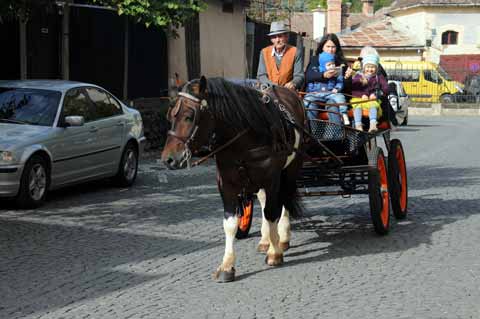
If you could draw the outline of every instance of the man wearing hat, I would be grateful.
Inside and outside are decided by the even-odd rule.
[[[297,48],[288,44],[288,30],[282,21],[276,21],[271,24],[269,35],[272,45],[261,50],[257,74],[257,79],[264,83],[274,84],[286,87],[290,89],[300,89],[304,81],[303,64],[303,56]]]

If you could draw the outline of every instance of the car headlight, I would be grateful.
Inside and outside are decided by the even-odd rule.
[[[14,157],[13,158],[13,153],[9,151],[0,151],[0,160],[6,162],[12,162]]]
[[[457,90],[461,93],[463,93],[463,90],[461,86],[457,84],[454,85]]]

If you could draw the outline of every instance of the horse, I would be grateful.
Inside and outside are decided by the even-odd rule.
[[[302,153],[305,116],[303,104],[295,92],[283,87],[272,87],[262,92],[253,88],[236,84],[221,78],[207,78],[203,77],[186,83],[178,94],[175,104],[168,110],[167,117],[171,125],[160,160],[170,169],[180,169],[191,165],[191,157],[206,147],[213,151],[217,170],[217,186],[223,202],[224,212],[225,253],[222,262],[214,273],[214,279],[220,282],[227,282],[235,280],[235,254],[233,245],[238,226],[239,218],[242,212],[240,198],[256,193],[262,209],[261,239],[257,247],[259,251],[266,252],[265,262],[270,266],[277,266],[283,264],[283,251],[288,248],[291,236],[289,218],[298,217],[301,213],[301,208],[297,194],[296,180],[303,163]]]

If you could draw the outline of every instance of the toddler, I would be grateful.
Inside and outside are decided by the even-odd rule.
[[[374,54],[370,54],[363,57],[362,62],[362,71],[356,73],[352,80],[352,98],[351,100],[354,111],[354,124],[356,129],[363,131],[362,118],[362,114],[364,109],[368,110],[370,123],[369,132],[373,132],[377,131],[377,120],[382,114],[381,103],[380,99],[381,95],[388,91],[387,81],[383,75],[377,73],[379,62],[379,56]],[[374,100],[372,101],[360,102],[366,100]]]

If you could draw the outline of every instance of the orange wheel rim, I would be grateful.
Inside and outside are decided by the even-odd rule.
[[[407,202],[407,190],[406,171],[406,167],[402,148],[401,147],[397,147],[396,154],[396,159],[398,164],[399,170],[399,176],[398,176],[401,188],[400,201],[401,210],[404,211],[406,210]]]
[[[239,222],[239,228],[243,231],[244,231],[248,228],[252,215],[253,202],[252,201],[248,201],[248,202],[243,208],[243,214]]]
[[[389,197],[387,177],[387,172],[385,162],[383,156],[379,156],[377,163],[378,168],[380,177],[380,188],[382,200],[382,209],[380,215],[383,224],[386,228],[388,226],[389,216]]]

